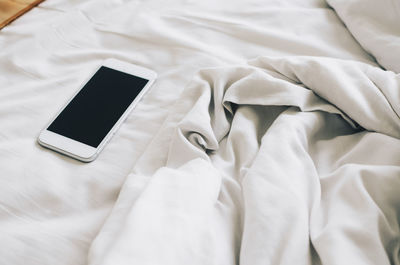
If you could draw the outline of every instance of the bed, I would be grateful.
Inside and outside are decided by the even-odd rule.
[[[247,265],[270,264],[396,264],[400,264],[400,28],[398,24],[400,2],[395,0],[353,0],[300,0],[197,1],[187,0],[47,0],[0,31],[0,264],[28,265],[191,264],[234,264]],[[81,82],[106,58],[115,58],[155,70],[159,78],[94,162],[82,163],[39,146],[36,140],[40,131],[75,92]]]

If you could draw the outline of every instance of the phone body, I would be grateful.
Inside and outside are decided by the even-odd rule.
[[[107,59],[97,69],[94,74],[85,80],[78,91],[59,112],[51,122],[40,133],[38,140],[39,144],[50,149],[69,156],[84,162],[89,162],[94,160],[129,114],[143,96],[154,82],[157,76],[155,72],[149,69],[138,66],[115,59]]]

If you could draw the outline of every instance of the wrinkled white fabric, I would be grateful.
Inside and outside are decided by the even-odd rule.
[[[371,53],[376,59],[385,69],[400,73],[400,25],[399,21],[400,15],[400,0],[354,0],[350,1],[344,0],[326,0],[336,11],[353,35],[367,51]]]
[[[116,231],[124,226],[116,220],[135,220],[141,223],[144,217],[129,216],[133,201],[139,197],[146,204],[165,183],[154,178],[156,186],[140,197],[150,177],[167,164],[170,141],[177,124],[193,105],[189,97],[197,98],[195,91],[178,105],[174,105],[183,89],[199,70],[204,68],[243,65],[250,59],[260,56],[280,57],[289,56],[310,56],[345,59],[375,65],[373,60],[354,39],[332,9],[323,0],[252,0],[246,1],[132,0],[47,0],[0,31],[0,264],[28,265],[78,265],[87,264],[88,251],[96,237],[91,253],[91,262],[109,262],[108,257],[116,257],[119,247],[114,247]],[[93,70],[103,59],[112,57],[156,70],[159,77],[151,90],[138,105],[95,161],[87,165],[40,147],[35,141],[39,133]],[[179,188],[184,175],[209,187],[206,194],[193,193],[196,198],[209,198],[198,204],[204,214],[202,221],[216,224],[212,239],[206,226],[196,233],[188,225],[183,231],[199,238],[204,234],[210,243],[219,240],[217,256],[222,260],[238,261],[241,245],[244,213],[241,208],[244,201],[236,196],[241,188],[236,179],[237,171],[244,173],[249,169],[232,166],[229,161],[237,160],[237,165],[251,165],[260,146],[261,138],[268,125],[285,107],[242,107],[235,114],[238,130],[233,130],[230,135],[249,150],[235,158],[237,150],[222,147],[231,143],[193,134],[187,139],[200,145],[213,146],[226,153],[214,156],[212,166],[197,157],[205,154],[194,148],[191,156],[171,159],[169,168],[158,173],[158,178],[178,172],[173,185]],[[363,125],[372,130],[378,130],[376,119],[389,108],[383,97],[397,97],[384,90],[377,100],[384,105],[368,112]],[[371,144],[372,135],[360,140],[350,137],[343,147],[356,146],[361,154],[381,147],[380,138]],[[216,135],[225,135],[230,123],[223,120],[211,126]],[[302,106],[320,108],[318,101],[310,105],[309,91],[295,93],[303,100]],[[346,121],[361,116],[358,112],[369,108],[365,106],[352,113],[338,112]],[[220,186],[212,180],[192,176],[193,170],[221,179]],[[390,124],[380,131],[390,134],[396,128],[391,115],[385,117]],[[219,210],[208,208],[216,190],[218,192]],[[187,130],[211,131],[196,124],[187,124]],[[225,113],[224,107],[217,101],[210,111]],[[230,80],[218,79],[220,67],[212,81],[223,86]],[[394,78],[376,75],[375,81],[384,84]],[[265,108],[274,114],[266,120],[258,114]],[[288,72],[279,68],[275,70],[266,65],[254,65],[272,72]],[[343,106],[324,105],[333,114]],[[254,248],[254,251],[275,253],[273,248]],[[371,161],[387,161],[378,152]],[[193,221],[199,216],[185,208],[188,215]],[[390,149],[395,145],[382,140],[384,149]],[[172,202],[189,195],[183,193],[172,198]],[[253,124],[257,121],[266,127],[260,130]],[[318,79],[306,84],[317,88]],[[288,100],[287,104],[300,103],[300,99]],[[379,208],[394,205],[394,201],[382,204]],[[189,158],[197,159],[191,164],[185,165]],[[213,248],[207,248],[197,254],[207,253]],[[196,168],[200,164],[205,166],[200,172]],[[215,213],[223,213],[216,222]],[[323,155],[334,158],[336,153]],[[389,176],[382,186],[391,181]],[[256,136],[243,138],[242,134]],[[153,209],[161,206],[155,202]],[[302,230],[301,239],[307,235]],[[202,110],[202,116],[210,114]],[[374,122],[367,126],[370,119]]]
[[[298,57],[276,58],[262,57],[245,66],[202,70],[185,91],[168,118],[166,123],[128,177],[113,211],[91,247],[89,265],[128,264],[304,264],[399,264],[400,236],[399,216],[400,212],[400,123],[398,106],[399,102],[400,77],[372,66],[352,61],[311,57]],[[162,166],[153,167],[154,152],[160,141],[169,141],[169,148]]]

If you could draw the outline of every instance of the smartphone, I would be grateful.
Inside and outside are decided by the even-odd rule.
[[[89,162],[94,160],[122,123],[130,112],[148,90],[155,80],[157,75],[154,71],[138,66],[114,59],[107,59],[103,63],[88,80],[86,80],[78,91],[72,98],[40,134],[37,141],[43,146],[64,154],[84,162]]]

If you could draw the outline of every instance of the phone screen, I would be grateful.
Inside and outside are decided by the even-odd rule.
[[[63,110],[53,122],[49,125],[48,130],[88,145],[97,148],[108,133],[130,105],[136,97],[145,86],[149,80],[106,67],[102,66],[85,85]]]

